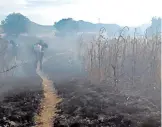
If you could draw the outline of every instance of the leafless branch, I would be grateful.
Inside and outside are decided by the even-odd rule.
[[[0,73],[3,73],[8,72],[14,69],[23,65],[23,64],[27,64],[24,62],[20,63],[22,64],[18,64],[14,65],[7,69],[2,71],[0,71]]]

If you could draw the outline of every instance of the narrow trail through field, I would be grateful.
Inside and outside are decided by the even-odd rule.
[[[42,85],[44,97],[41,101],[40,108],[40,113],[35,116],[35,120],[36,126],[34,127],[53,127],[53,123],[54,117],[58,114],[56,113],[57,109],[56,106],[61,100],[62,99],[58,97],[55,89],[53,86],[53,82],[50,80],[48,78],[44,73],[40,71],[41,70],[37,68],[37,74],[41,77],[42,81]]]

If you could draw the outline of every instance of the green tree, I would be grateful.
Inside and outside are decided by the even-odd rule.
[[[162,19],[161,18],[153,17],[151,21],[151,26],[146,30],[148,30],[147,33],[148,31],[148,36],[156,35],[161,33],[161,27]]]
[[[78,24],[76,20],[75,22],[72,18],[68,18],[66,19],[62,19],[59,21],[54,23],[54,26],[58,32],[62,35],[65,35],[66,33],[66,35],[71,33],[72,34],[76,32],[77,32],[78,28]]]
[[[19,13],[11,13],[13,14],[9,14],[5,19],[6,20],[1,21],[1,24],[4,31],[7,35],[19,35],[19,34],[27,32],[27,26],[29,21],[30,20],[21,14]]]

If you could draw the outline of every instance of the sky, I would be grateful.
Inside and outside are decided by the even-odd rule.
[[[110,24],[117,24],[123,26],[129,26],[133,27],[138,26],[143,24],[147,24],[151,22],[151,18],[155,16],[160,17],[162,17],[162,13],[161,0],[0,0],[0,20],[3,20],[9,13],[16,12],[20,13],[26,16],[31,20],[37,23],[44,25],[52,25],[55,23],[54,22],[58,21],[63,18],[72,18],[76,20],[80,20],[89,21],[93,23],[98,23],[98,22]]]

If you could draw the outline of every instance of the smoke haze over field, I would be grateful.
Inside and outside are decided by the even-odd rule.
[[[90,126],[94,127],[99,126],[108,127],[106,126],[121,127],[147,127],[141,124],[150,118],[155,120],[155,126],[150,127],[159,127],[160,122],[161,78],[161,37],[162,9],[160,0],[152,0],[148,1],[144,0],[115,0],[111,1],[105,0],[12,0],[14,1],[5,0],[0,3],[0,20],[3,19],[0,26],[0,127],[3,120],[6,125],[6,120],[10,122],[10,120],[16,123],[21,123],[23,118],[26,122],[22,126],[29,126],[28,121],[32,126],[35,121],[35,115],[41,114],[46,120],[48,113],[54,111],[52,107],[55,107],[59,110],[54,120],[49,123],[59,126],[71,127],[77,125]],[[63,101],[51,105],[50,111],[47,105],[54,100],[56,102],[53,92]],[[22,98],[13,97],[14,93],[25,92],[29,94],[22,94]],[[38,69],[37,61],[42,61],[42,68]],[[7,101],[1,102],[6,96],[11,96]],[[29,97],[28,101],[37,105],[27,103],[24,96]],[[24,107],[16,105],[23,102]],[[47,114],[42,110],[47,108]],[[30,114],[25,112],[31,109]],[[46,107],[39,110],[36,110],[41,107]],[[34,96],[30,91],[34,91]],[[53,87],[57,92],[53,91]],[[40,95],[36,94],[40,92]],[[48,119],[53,120],[53,118]]]

